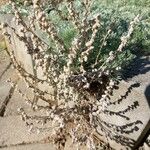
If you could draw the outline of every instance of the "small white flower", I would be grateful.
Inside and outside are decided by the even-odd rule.
[[[110,80],[110,81],[109,85],[112,86],[116,85],[115,84],[113,80]]]
[[[85,55],[83,58],[84,61],[86,62],[88,59],[89,58]]]
[[[85,45],[86,47],[90,47],[93,43],[95,41],[92,40],[88,41]]]
[[[75,106],[75,102],[73,101],[69,101],[68,104],[69,109],[70,108],[74,108]]]
[[[113,51],[110,51],[109,54],[109,56],[112,56],[113,55]]]
[[[117,72],[119,70],[121,70],[121,67],[116,67]]]
[[[88,84],[87,82],[83,87],[83,88],[88,89],[90,86],[89,82]]]

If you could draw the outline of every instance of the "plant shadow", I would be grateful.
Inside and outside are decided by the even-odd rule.
[[[141,74],[145,74],[150,71],[150,62],[149,58],[144,56],[145,57],[137,56],[125,67],[124,67],[122,71],[121,72],[122,79],[126,80],[130,78],[134,78],[133,77],[138,75]]]

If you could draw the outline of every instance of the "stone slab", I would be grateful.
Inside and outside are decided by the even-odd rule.
[[[4,116],[9,116],[18,115],[18,108],[23,108],[27,114],[32,115],[45,115],[44,111],[43,113],[41,109],[40,113],[39,111],[33,111],[31,107],[26,103],[25,99],[21,96],[17,90],[16,90],[13,95],[11,99],[10,99],[5,112]],[[34,95],[31,90],[27,88],[25,83],[21,78],[18,82],[18,89],[21,90],[22,93],[27,95],[27,96],[32,103],[34,96]],[[41,100],[39,100],[38,103],[39,106],[48,106],[48,103]]]
[[[149,97],[149,102],[150,100],[150,56],[143,56],[141,57],[136,57],[130,65],[123,71],[123,75],[125,80],[131,83],[134,82],[138,83],[141,85],[135,90],[139,90],[138,91],[143,93],[144,92],[145,92],[145,96]]]
[[[22,107],[23,108],[24,108],[26,112],[30,112],[31,108],[27,105],[25,101],[18,92],[19,91],[15,91],[11,99],[10,99],[5,112],[4,116],[7,117],[5,116],[10,116],[17,115],[18,113],[17,109]],[[22,92],[27,94],[28,95],[29,95],[27,91],[25,83],[20,79],[18,82],[18,85],[17,83],[19,90],[20,88]],[[31,96],[30,97],[31,99]]]
[[[51,131],[47,132],[47,131],[40,132],[39,134],[31,132],[28,131],[28,127],[24,124],[26,123],[21,120],[20,116],[12,116],[8,117],[1,117],[0,120],[0,145],[1,147],[14,145],[18,145],[24,143],[32,143],[39,142],[45,139],[49,136]],[[51,125],[47,125],[48,127]]]
[[[10,67],[3,75],[0,80],[0,85],[8,84],[11,85],[5,81],[9,80],[7,79],[11,79],[14,83],[15,82],[18,80],[18,76],[16,72],[12,67],[11,65]],[[0,67],[0,69],[1,69],[1,68]]]
[[[2,51],[0,48],[0,81],[1,79],[4,74],[10,67],[10,60],[4,49]]]
[[[10,91],[11,87],[10,85],[2,85],[4,86],[0,86],[0,116],[5,106],[5,102],[8,95]]]
[[[26,144],[14,146],[4,147],[6,148],[0,148],[0,150],[56,150],[56,149],[53,144],[47,143],[43,144],[37,143],[33,144]],[[67,143],[64,150],[77,150],[77,148],[74,144],[73,147],[69,142],[71,141],[67,141]],[[82,150],[88,150],[84,147],[82,147]]]
[[[0,148],[0,150],[56,150],[53,145],[48,143],[46,144],[41,144],[35,143],[37,144],[27,144],[15,146],[12,146],[4,148]]]
[[[35,67],[33,67],[35,63],[30,54],[28,54],[27,49],[27,48],[24,43],[17,38],[13,31],[9,28],[7,28],[7,30],[11,36],[11,41],[12,43],[9,42],[7,38],[6,39],[6,44],[9,51],[13,50],[16,58],[17,60],[23,67],[26,71],[32,74],[37,75],[37,77],[43,79],[43,72],[39,66],[37,70],[33,69]],[[18,25],[16,26],[15,22],[12,20],[14,16],[10,14],[5,14],[7,15],[0,14],[0,22],[8,23],[9,25],[13,27],[19,32],[20,27]],[[49,89],[49,85],[45,84],[39,84],[38,87],[42,90],[48,90],[48,92],[50,92],[52,91],[50,87]],[[36,34],[40,36],[45,42],[49,42],[44,40],[46,39],[43,39],[44,35],[38,30]],[[28,24],[28,23],[26,20],[25,22]],[[30,34],[29,35],[30,37]],[[50,98],[51,100],[51,97]]]
[[[20,116],[10,116],[8,117],[0,118],[0,150],[56,150],[53,144],[49,143],[48,142],[47,140],[49,136],[51,131],[47,132],[48,131],[44,131],[42,132],[37,134],[35,133],[29,133],[28,129],[23,121],[21,121]],[[71,141],[69,140],[68,139],[64,150],[76,150],[76,146],[71,144]],[[83,148],[83,150],[86,150],[86,148]]]
[[[25,102],[25,101],[18,92],[15,91],[11,99],[10,99],[8,104],[6,108],[4,116],[7,117],[5,116],[10,116],[17,115],[18,114],[17,109],[19,109],[21,106],[23,108],[28,112],[29,109],[32,109],[30,108],[29,107]]]
[[[8,84],[6,81],[7,80],[10,78],[13,80],[11,81],[16,81],[17,79],[16,73],[15,70],[12,69],[10,65],[10,69],[9,67],[3,74],[0,79],[0,112],[1,114],[4,109],[6,103],[9,102],[9,95],[10,91],[12,88],[9,82]],[[3,64],[1,67],[0,65],[0,70],[3,70],[4,66]]]
[[[20,94],[16,91],[15,91],[11,99],[10,99],[5,111],[4,116],[5,117],[10,116],[14,116],[18,115],[18,111],[16,111],[20,108],[23,108],[25,112],[29,115],[33,116],[34,115],[42,116],[46,115],[46,111],[43,110],[39,111],[34,111],[26,102],[24,98],[22,98]],[[42,104],[44,105],[42,106],[46,106],[47,103],[42,101],[41,102],[37,104],[40,106],[41,106],[43,105],[39,105]]]
[[[7,28],[8,33],[11,35],[11,40],[12,44],[7,41],[9,40],[6,40],[6,43],[8,50],[13,50],[15,55],[17,59],[17,61],[19,61],[26,70],[27,71],[33,74],[34,74],[33,69],[33,61],[31,55],[30,56],[27,52],[27,49],[24,43],[17,38],[13,31],[9,28]],[[0,22],[9,24],[10,26],[15,28],[18,32],[20,27],[21,26],[16,26],[15,21],[14,23],[13,18],[14,16],[10,14],[0,14]]]
[[[129,118],[127,119],[118,115],[114,115],[112,114],[110,115],[102,113],[100,116],[101,119],[109,124],[113,124],[119,127],[120,126],[126,125],[126,129],[123,131],[129,131],[133,129],[134,132],[120,133],[119,132],[114,130],[113,127],[109,127],[109,128],[104,125],[105,126],[107,131],[109,130],[113,135],[115,137],[119,136],[119,135],[123,137],[123,136],[129,139],[133,139],[135,141],[134,144],[136,144],[137,140],[140,140],[140,137],[143,137],[142,133],[144,132],[146,131],[144,131],[149,122],[150,118],[150,110],[147,99],[146,98],[144,94],[144,92],[137,90],[136,87],[134,87],[128,92],[127,92],[131,84],[123,81],[123,82],[120,83],[119,88],[118,90],[114,90],[114,93],[112,97],[111,96],[111,101],[112,103],[118,100],[120,96],[122,96],[126,95],[126,98],[118,103],[114,104],[108,106],[107,110],[111,112],[117,112],[130,108],[130,110],[125,112],[121,114]],[[107,141],[108,140],[111,146],[111,147],[115,148],[115,150],[125,149],[129,148],[130,150],[129,144],[122,146],[119,143],[120,139],[118,142],[113,141],[110,139],[105,139],[105,135],[104,137],[100,137],[106,140]],[[139,123],[135,125],[129,126],[128,124],[138,121]],[[138,104],[135,108],[132,106],[136,100]]]
[[[2,56],[1,54],[0,59],[1,57],[0,61],[1,59],[0,64],[0,111],[1,113],[4,107],[5,107],[5,103],[11,89],[11,85],[5,81],[9,78],[12,78],[14,79],[16,78],[13,78],[13,77],[14,73],[14,71],[11,67],[11,65],[8,69],[7,66],[9,65],[10,61],[8,57],[5,53],[6,52],[2,52]]]

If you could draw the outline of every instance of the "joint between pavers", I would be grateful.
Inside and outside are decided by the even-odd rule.
[[[3,76],[8,70],[11,66],[12,64],[12,62],[10,62],[5,69],[0,76],[0,81]]]
[[[0,109],[0,117],[4,117],[5,111],[8,104],[15,90],[17,85],[17,80],[13,87],[11,87],[11,90],[10,88],[9,93],[5,99]]]

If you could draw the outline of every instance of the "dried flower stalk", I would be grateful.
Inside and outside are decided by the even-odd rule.
[[[39,106],[27,97],[27,95],[20,90],[17,90],[23,98],[27,101],[30,106],[38,111],[42,109],[45,110],[46,115],[42,117],[34,116],[28,116],[23,109],[19,109],[23,119],[29,127],[30,131],[34,130],[34,125],[30,121],[35,120],[44,124],[51,121],[53,125],[53,129],[52,138],[58,149],[63,149],[69,135],[72,139],[72,143],[76,143],[80,148],[80,145],[87,145],[89,149],[94,149],[99,148],[99,145],[107,146],[112,149],[109,145],[102,144],[101,140],[96,135],[100,134],[96,126],[100,126],[103,132],[105,137],[114,140],[118,140],[115,135],[118,133],[132,132],[137,129],[132,129],[127,131],[125,126],[117,126],[113,124],[110,124],[101,119],[100,114],[117,115],[128,120],[129,118],[124,114],[127,112],[133,110],[137,107],[139,103],[135,102],[126,109],[118,112],[113,112],[108,109],[109,106],[121,101],[123,98],[115,102],[111,102],[110,96],[112,95],[113,91],[117,86],[118,82],[111,78],[111,71],[107,65],[113,62],[116,58],[118,54],[122,52],[132,34],[134,26],[138,20],[139,16],[136,17],[130,24],[127,35],[121,37],[121,42],[118,48],[115,52],[110,51],[109,56],[102,66],[97,67],[100,61],[99,57],[100,53],[99,51],[94,63],[91,65],[91,69],[86,69],[86,64],[89,60],[90,54],[94,52],[94,42],[100,27],[100,15],[94,16],[91,24],[89,18],[92,0],[83,0],[81,3],[84,9],[84,17],[75,8],[75,1],[70,0],[64,1],[51,1],[50,4],[55,7],[61,19],[64,14],[60,15],[64,13],[58,9],[58,5],[62,3],[66,4],[69,13],[66,21],[73,23],[79,35],[72,42],[71,47],[67,48],[64,42],[59,35],[59,31],[52,20],[48,19],[46,12],[43,9],[43,5],[41,0],[33,0],[33,14],[28,16],[29,24],[26,24],[17,7],[14,1],[10,1],[14,10],[15,20],[17,25],[21,26],[19,31],[7,24],[0,24],[4,34],[8,38],[11,43],[11,35],[7,32],[7,28],[11,29],[17,38],[25,44],[28,52],[32,57],[35,63],[34,69],[42,68],[43,74],[43,79],[42,79],[35,75],[28,73],[17,60],[17,59],[13,51],[8,51],[10,58],[21,79],[22,77],[26,83],[28,88],[32,89],[33,92],[37,99],[40,99],[49,103],[49,108]],[[34,27],[38,24],[41,31],[46,33],[53,44],[47,43],[35,33],[36,27]],[[54,89],[53,94],[42,90],[36,85],[45,83]],[[133,146],[134,141],[123,136],[118,135],[122,144],[124,145],[128,143]],[[138,121],[129,124],[130,127],[141,124],[142,122]],[[105,41],[111,30],[108,30],[108,32],[104,38],[101,47],[103,46]],[[42,132],[41,128],[36,128],[36,132]],[[113,128],[113,134],[110,129]]]

